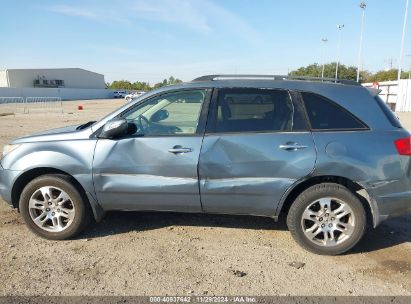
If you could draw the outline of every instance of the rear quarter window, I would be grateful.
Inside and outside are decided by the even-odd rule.
[[[314,130],[365,130],[369,129],[367,125],[348,111],[339,105],[325,97],[314,93],[302,92],[302,96],[309,120],[311,124],[311,128]]]

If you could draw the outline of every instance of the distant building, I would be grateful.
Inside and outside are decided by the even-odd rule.
[[[13,88],[54,88],[89,89],[105,89],[106,87],[104,75],[79,68],[57,68],[55,69],[10,69],[0,70],[0,87]]]

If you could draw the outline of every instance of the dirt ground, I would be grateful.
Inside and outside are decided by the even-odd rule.
[[[101,223],[93,225],[76,239],[68,241],[47,241],[36,236],[27,230],[18,213],[0,199],[0,288],[0,295],[263,295],[411,295],[411,216],[389,220],[367,234],[355,250],[343,256],[331,257],[318,256],[302,250],[292,239],[283,220],[277,223],[268,218],[190,214],[119,212],[108,213]],[[99,118],[122,104],[122,100],[64,102],[64,115],[57,108],[25,114],[0,116],[0,148],[12,138],[40,130],[83,122]],[[411,113],[399,113],[400,119],[411,130]],[[78,105],[84,105],[84,111],[77,111]]]

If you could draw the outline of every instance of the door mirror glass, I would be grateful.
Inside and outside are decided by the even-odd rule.
[[[129,132],[129,126],[128,122],[124,119],[115,119],[107,122],[103,127],[103,129],[99,136],[99,138],[106,138],[108,139],[112,138],[116,138],[127,135]]]
[[[159,122],[169,117],[169,113],[168,110],[164,109],[161,109],[153,114],[150,119],[151,122]]]

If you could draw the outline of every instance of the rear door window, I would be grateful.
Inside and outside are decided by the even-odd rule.
[[[314,93],[303,92],[302,95],[310,123],[313,130],[365,130],[369,129],[367,125],[345,109],[329,99]]]
[[[300,116],[296,122],[294,106],[288,91],[284,90],[254,89],[221,89],[218,93],[217,104],[214,116],[214,131],[220,133],[226,132],[230,133],[235,132],[281,132],[294,131],[297,129],[306,129],[304,118]]]

